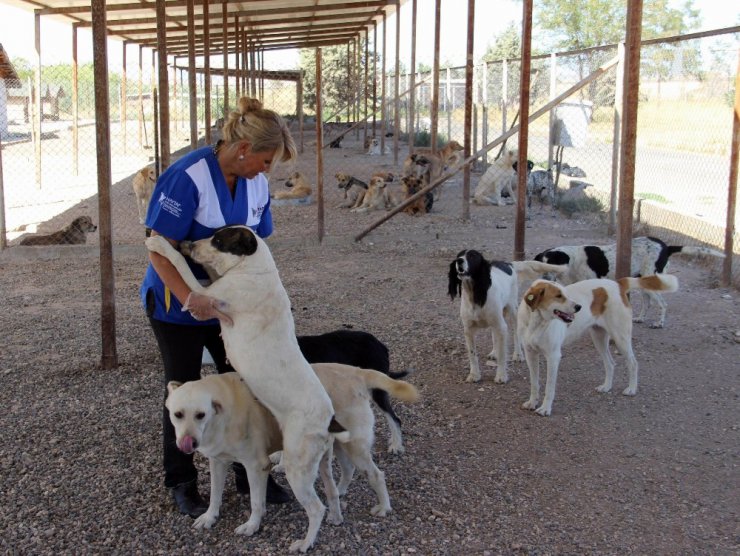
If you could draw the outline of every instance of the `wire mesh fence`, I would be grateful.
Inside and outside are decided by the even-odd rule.
[[[662,229],[720,248],[724,245],[735,74],[737,34],[651,43],[642,48],[637,140],[635,221]],[[464,67],[442,67],[436,80],[430,70],[396,76],[392,67],[382,74],[382,60],[358,42],[338,49],[335,78],[327,69],[322,96],[324,107],[323,148],[326,191],[345,193],[338,187],[349,175],[368,187],[375,174],[391,174],[383,210],[405,195],[400,177],[409,172],[407,157],[412,151],[427,155],[436,130],[437,150],[454,141],[463,145],[466,83]],[[12,246],[28,233],[45,233],[66,227],[79,215],[97,220],[96,147],[92,66],[80,66],[75,85],[71,65],[42,66],[40,74],[40,102],[34,102],[37,87],[33,75],[27,74],[20,87],[7,90],[8,128],[2,137],[7,238]],[[546,205],[554,202],[565,215],[584,210],[608,212],[617,181],[619,129],[614,118],[619,105],[617,65],[610,68],[529,124],[527,157],[532,163],[531,173],[541,187],[551,187],[553,195],[545,195],[533,185],[535,201],[529,211],[551,210]],[[169,72],[170,140],[173,153],[190,148],[190,102],[197,103],[197,134],[202,142],[205,134],[205,104],[209,101],[214,125],[224,113],[226,86],[229,106],[244,92],[260,96],[266,106],[286,116],[303,153],[297,167],[274,178],[275,193],[298,171],[311,186],[317,184],[313,82],[310,68],[302,67],[303,89],[294,77],[251,80],[231,74],[226,85],[219,69],[211,77],[210,99],[206,99],[204,74],[196,75],[196,90],[191,92],[188,71],[176,65]],[[109,75],[113,185],[113,243],[138,243],[144,235],[133,182],[145,180],[154,160],[153,72],[139,66]],[[479,64],[474,68],[471,149],[474,153],[519,123],[519,60],[499,60]],[[577,84],[618,55],[616,46],[532,58],[530,77],[530,114]],[[474,163],[471,194],[506,152],[519,144],[515,133]],[[512,203],[504,187],[501,204]],[[433,103],[439,103],[435,129]],[[447,163],[459,161],[459,150]],[[512,167],[505,168],[511,186]]]

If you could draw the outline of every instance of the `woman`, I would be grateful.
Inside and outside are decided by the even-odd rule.
[[[200,148],[179,159],[159,177],[148,208],[146,223],[152,234],[165,236],[175,247],[182,240],[193,241],[209,237],[223,225],[248,225],[263,239],[273,232],[268,183],[265,174],[275,161],[290,161],[296,158],[295,144],[284,121],[277,113],[263,108],[257,99],[241,97],[238,111],[231,113],[223,127],[223,138],[216,145]],[[218,300],[191,291],[170,262],[157,253],[149,253],[150,263],[140,290],[140,295],[161,353],[165,385],[172,380],[183,382],[199,379],[204,347],[210,352],[219,373],[235,370],[227,363],[218,319],[230,320],[219,308]],[[174,430],[165,407],[163,413],[165,486],[170,489],[179,512],[195,518],[208,509],[197,489],[197,474],[192,454],[184,454],[176,447]],[[268,485],[268,502],[278,503],[288,500],[288,495],[271,479]],[[249,492],[245,469],[235,467],[239,492]],[[201,266],[189,261],[194,273],[204,284],[208,283],[207,274]]]

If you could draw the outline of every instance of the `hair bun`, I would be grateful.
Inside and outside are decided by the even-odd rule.
[[[262,103],[257,99],[244,96],[240,98],[238,102],[239,107],[239,111],[242,115],[262,109]]]

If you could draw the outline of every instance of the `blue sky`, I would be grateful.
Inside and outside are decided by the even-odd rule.
[[[506,28],[510,22],[520,22],[522,13],[521,3],[513,0],[476,0],[475,60],[479,58],[496,35]],[[11,58],[23,57],[33,61],[35,54],[34,47],[33,16],[31,11],[0,3],[0,20],[2,24],[1,42]],[[465,61],[467,10],[465,0],[442,0],[441,41],[442,62],[449,61],[456,65],[463,65]],[[42,60],[43,64],[66,63],[71,60],[71,25],[49,17],[42,17]],[[701,12],[703,20],[702,30],[729,26],[737,23],[740,12],[740,4],[725,0],[696,0],[694,4]],[[428,65],[432,65],[433,39],[433,23],[434,0],[418,0],[418,22],[429,22],[426,26],[417,26],[417,60]],[[402,9],[401,58],[408,67],[410,59],[410,35],[411,3],[407,2]],[[297,66],[297,56],[295,52],[283,52],[266,54],[266,64],[268,68],[291,68]],[[81,29],[79,35],[79,62],[83,63],[92,61],[90,30]],[[122,42],[110,39],[108,56],[111,69],[120,69],[122,54]],[[389,60],[393,60],[395,53],[395,16],[388,19],[387,51]],[[129,64],[135,66],[139,50],[132,47],[128,52]],[[379,28],[378,41],[383,39]],[[220,61],[213,60],[217,66]]]

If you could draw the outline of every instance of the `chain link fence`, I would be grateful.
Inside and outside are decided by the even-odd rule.
[[[737,33],[684,40],[653,41],[642,48],[635,188],[635,220],[669,242],[679,237],[720,248],[724,245],[737,45]],[[76,216],[88,215],[97,222],[96,146],[92,65],[80,66],[75,89],[71,65],[41,66],[41,115],[36,126],[35,78],[26,72],[19,87],[7,89],[8,130],[1,135],[7,236],[11,247],[29,233],[46,233],[67,227]],[[325,190],[341,197],[328,202],[338,205],[344,203],[344,191],[338,187],[349,175],[367,186],[375,174],[394,174],[387,187],[395,200],[403,196],[400,180],[408,153],[431,147],[434,76],[428,71],[398,75],[399,98],[395,98],[396,78],[391,68],[383,77],[380,58],[365,58],[362,41],[343,51],[348,58],[341,99],[335,83],[327,82],[322,90],[324,109],[323,145]],[[536,172],[549,173],[557,194],[554,202],[566,215],[585,210],[601,212],[608,218],[618,157],[615,111],[619,106],[617,65],[613,66],[530,124],[527,156]],[[113,243],[139,243],[144,233],[132,184],[140,170],[154,164],[153,71],[140,66],[109,74],[113,187]],[[303,154],[296,167],[273,177],[273,188],[277,194],[297,171],[314,189],[317,183],[314,105],[298,98],[311,92],[310,68],[305,68],[306,90],[292,79],[228,79],[229,104],[246,91],[262,97],[265,105],[286,117]],[[519,123],[519,60],[501,60],[478,64],[474,70],[472,152],[477,151]],[[170,141],[174,156],[190,148],[190,100],[197,101],[197,128],[201,143],[205,134],[205,102],[210,102],[213,122],[224,114],[224,79],[220,69],[213,69],[210,99],[206,99],[203,73],[197,75],[195,92],[189,90],[188,71],[176,65],[169,73]],[[532,58],[530,81],[530,114],[617,56],[617,46]],[[437,147],[452,141],[464,143],[465,67],[441,68],[438,78]],[[481,176],[505,151],[519,145],[516,133],[474,163],[471,194]],[[533,204],[530,211],[550,210],[546,195]],[[88,242],[98,241],[92,233]]]

